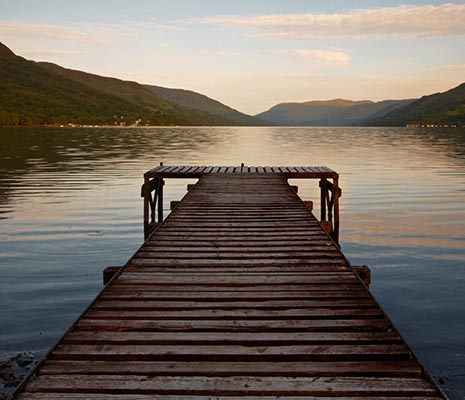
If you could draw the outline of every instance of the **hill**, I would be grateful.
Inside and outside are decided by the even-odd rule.
[[[213,125],[231,125],[235,123],[226,117],[218,116],[219,118],[207,112],[196,110],[195,107],[181,106],[162,97],[157,95],[139,83],[131,81],[126,81],[116,78],[100,76],[95,74],[64,68],[55,64],[40,61],[39,65],[52,72],[84,84],[102,92],[116,96],[157,113],[161,113],[164,117],[178,125],[202,125],[206,124]]]
[[[278,125],[315,126],[345,126],[356,125],[369,118],[374,115],[379,116],[410,103],[413,100],[387,100],[378,102],[366,101],[354,101],[342,99],[336,99],[325,101],[312,101],[301,103],[284,103],[276,105],[267,111],[255,116]]]
[[[124,116],[123,120],[131,119],[131,121],[141,118],[145,120],[159,120],[159,116],[116,97],[99,92],[72,80],[61,77],[46,70],[35,63],[22,58],[6,51],[3,46],[0,59],[0,125],[28,125],[78,123],[84,124],[105,123],[113,123],[116,119],[121,120],[121,116]]]
[[[445,125],[465,125],[465,83],[445,92],[425,96],[401,108],[390,112],[382,116],[374,116],[365,122],[364,125],[373,126],[404,126],[408,124],[422,124]]]
[[[167,88],[150,85],[143,85],[153,93],[180,106],[188,107],[214,115],[229,119],[237,122],[242,125],[256,126],[257,125],[269,125],[269,123],[238,111],[204,95],[188,90]]]
[[[7,47],[0,43],[0,121],[0,125],[32,125],[55,124],[118,124],[123,123],[132,124],[138,121],[142,124],[159,125],[235,125],[233,121],[196,110],[179,106],[157,96],[139,84],[66,69],[53,64],[29,61],[16,55]]]

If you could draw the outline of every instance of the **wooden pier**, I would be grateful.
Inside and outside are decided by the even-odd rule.
[[[413,354],[339,249],[338,240],[340,192],[337,173],[323,167],[242,167],[158,167],[146,173],[143,187],[145,232],[147,240],[123,268],[119,270],[89,307],[52,350],[44,361],[16,393],[15,398],[22,400],[126,399],[131,400],[166,399],[260,399],[371,398],[422,399],[445,398]],[[320,180],[323,220],[330,223],[329,235],[288,183],[288,178],[307,178]],[[168,178],[199,178],[197,182],[167,217],[163,219],[162,199],[164,181]]]

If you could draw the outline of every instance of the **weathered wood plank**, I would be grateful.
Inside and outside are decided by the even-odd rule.
[[[24,395],[19,395],[18,400],[24,400],[28,399],[33,400],[53,400],[57,399],[64,400],[76,400],[89,399],[89,394],[62,392],[57,393],[28,393]],[[114,394],[92,393],[92,400],[154,400],[153,395],[125,394]],[[212,397],[208,395],[203,396],[199,395],[192,396],[186,395],[158,395],[156,399],[171,400],[212,400]],[[437,400],[442,398],[440,397],[423,396],[419,397],[411,396],[408,397],[396,396],[394,400]],[[282,400],[283,396],[251,396],[247,395],[247,400]],[[331,397],[325,396],[317,398],[324,400],[362,400],[367,397],[357,397],[353,396],[347,397]],[[243,400],[244,396],[215,396],[213,400]],[[294,400],[315,400],[315,396],[294,396],[286,398]],[[392,400],[392,397],[377,396],[376,400]]]
[[[53,359],[58,360],[77,360],[81,359],[92,360],[137,361],[168,361],[172,360],[197,361],[201,359],[205,361],[268,361],[272,362],[287,361],[352,361],[375,360],[408,361],[411,356],[405,346],[395,344],[355,345],[287,345],[265,346],[219,345],[215,346],[189,345],[118,345],[109,344],[87,345],[63,344],[55,348]]]
[[[300,259],[312,259],[316,258],[323,259],[336,259],[340,261],[341,257],[339,253],[327,248],[320,249],[299,250],[286,252],[281,252],[270,250],[265,252],[253,251],[244,252],[210,251],[206,251],[191,249],[183,251],[166,251],[164,250],[148,251],[141,250],[135,257],[135,259],[183,259],[208,260],[212,259],[219,260],[231,259],[236,260],[240,260],[245,259],[249,261],[256,259],[262,260],[266,258],[269,260],[279,259],[286,263],[285,261],[294,257]]]
[[[259,267],[266,266],[278,266],[284,264],[283,260],[264,259],[250,260],[235,260],[195,259],[164,259],[160,258],[152,259],[135,258],[131,260],[131,264],[136,265],[142,268],[149,267],[167,266],[176,267],[183,267],[188,264],[194,266],[215,266],[217,267],[222,266],[226,267],[233,266],[255,266]],[[285,261],[286,266],[295,265],[315,265],[319,266],[332,265],[339,266],[345,261],[342,259],[331,259],[329,258],[325,259],[321,258],[315,259],[311,258],[289,259]]]
[[[74,374],[91,375],[129,375],[127,374],[154,376],[176,375],[181,376],[236,376],[240,375],[259,376],[284,376],[288,377],[309,376],[373,376],[415,378],[421,378],[421,369],[414,363],[410,361],[364,361],[298,362],[229,362],[178,362],[150,361],[142,362],[126,361],[118,362],[66,360],[51,360],[43,367],[42,372],[48,375],[70,375]]]
[[[48,391],[53,392],[68,391],[94,393],[147,394],[208,395],[220,395],[235,396],[259,395],[292,396],[297,395],[328,396],[390,396],[402,395],[423,396],[432,396],[436,394],[433,388],[424,381],[416,378],[340,377],[262,377],[258,379],[254,377],[151,377],[136,375],[71,375],[39,377],[30,384],[27,390],[31,392],[39,392]]]
[[[85,317],[91,319],[140,319],[145,320],[149,319],[166,320],[206,320],[214,318],[217,320],[234,320],[238,319],[249,320],[293,320],[298,319],[302,320],[321,319],[352,318],[362,318],[371,319],[384,317],[382,313],[379,309],[307,309],[303,308],[283,310],[260,310],[251,309],[219,310],[215,309],[209,310],[204,309],[176,310],[136,310],[125,308],[103,309],[99,308],[86,311]]]
[[[119,285],[108,290],[101,297],[102,300],[118,300],[131,301],[142,300],[146,301],[151,300],[158,300],[177,299],[180,301],[188,299],[197,299],[198,302],[206,301],[210,302],[215,301],[225,300],[230,302],[243,301],[248,303],[252,302],[274,300],[272,299],[289,300],[296,300],[303,301],[305,300],[328,299],[332,301],[344,299],[355,299],[359,301],[358,306],[363,307],[367,306],[362,300],[371,298],[365,291],[353,290],[343,290],[336,292],[323,290],[313,291],[310,287],[308,291],[300,290],[288,291],[282,290],[254,290],[254,287],[249,290],[241,290],[210,287],[193,288],[180,287],[177,289],[174,287],[167,288],[167,287],[160,288],[156,286],[146,285],[142,286],[138,285]],[[345,305],[339,304],[339,308]]]
[[[294,240],[282,241],[279,243],[272,243],[264,241],[244,240],[236,245],[226,240],[217,239],[209,240],[202,240],[202,238],[196,241],[187,241],[164,238],[160,244],[155,241],[150,241],[141,247],[139,252],[154,252],[158,251],[169,252],[197,251],[197,249],[206,251],[229,252],[239,252],[250,251],[267,253],[271,251],[284,253],[304,251],[310,251],[330,252],[341,256],[335,244],[331,241],[317,238],[312,240]]]
[[[367,332],[384,331],[388,330],[390,326],[389,322],[383,319],[352,319],[330,320],[262,320],[257,321],[243,320],[226,321],[204,320],[161,321],[153,320],[126,320],[122,319],[102,320],[81,318],[76,325],[77,329],[85,330],[136,331],[201,331],[258,332],[285,332],[289,331],[298,332],[302,331],[337,332],[358,332],[363,331]]]
[[[254,302],[244,301],[242,297],[238,297],[237,301],[228,298],[222,301],[216,301],[208,298],[204,301],[200,301],[204,293],[197,293],[199,300],[185,301],[178,300],[164,301],[153,301],[145,299],[140,299],[128,301],[108,300],[103,299],[97,303],[93,305],[93,309],[118,309],[123,310],[138,309],[142,310],[151,309],[156,310],[169,309],[173,310],[192,309],[219,309],[223,311],[228,310],[246,309],[255,310],[272,310],[281,309],[285,310],[294,309],[307,309],[307,313],[311,313],[311,308],[316,308],[317,310],[339,308],[337,309],[355,308],[364,309],[377,307],[376,302],[369,297],[362,297],[358,296],[354,298],[342,299],[335,297],[329,297],[325,299],[320,298],[308,300],[297,298],[290,300],[265,300],[261,301],[256,298]],[[324,311],[327,313],[332,313],[336,310]],[[179,297],[183,297],[184,293],[179,293]]]
[[[163,332],[101,332],[71,331],[64,339],[63,343],[70,344],[130,344],[134,345],[141,344],[174,345],[180,344],[201,345],[228,344],[266,346],[278,345],[284,342],[289,345],[304,344],[365,344],[388,343],[399,344],[403,342],[395,332],[328,332],[324,333],[316,332],[298,332],[278,333],[274,332],[260,333],[245,333],[237,332],[233,335],[222,332],[218,333],[210,332],[171,332],[167,333]]]
[[[140,282],[144,284],[163,285],[170,285],[174,284],[179,285],[211,285],[238,286],[244,286],[260,284],[275,285],[302,285],[310,283],[318,283],[322,284],[329,283],[343,283],[345,284],[358,281],[358,278],[353,274],[348,275],[312,276],[313,275],[299,277],[297,276],[219,276],[196,276],[190,275],[180,276],[176,275],[170,276],[166,275],[162,277],[158,274],[130,272],[132,273],[123,272],[118,279],[118,283]],[[138,260],[143,261],[153,262],[151,260]]]

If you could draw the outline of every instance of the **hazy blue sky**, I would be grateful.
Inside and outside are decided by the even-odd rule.
[[[66,67],[156,85],[189,89],[208,95],[244,112],[253,114],[263,111],[280,102],[340,98],[373,100],[411,98],[446,90],[465,81],[465,1],[360,1],[338,0],[317,1],[301,0],[148,0],[118,1],[80,0],[72,3],[60,0],[0,0],[0,40],[18,54],[30,59],[51,61]]]

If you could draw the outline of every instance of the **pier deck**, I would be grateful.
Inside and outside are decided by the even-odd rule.
[[[166,219],[158,223],[148,239],[60,341],[16,396],[19,400],[71,399],[126,399],[130,400],[224,398],[272,399],[349,398],[444,398],[354,271],[336,243],[323,229],[280,172],[246,173],[205,173]]]

